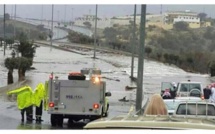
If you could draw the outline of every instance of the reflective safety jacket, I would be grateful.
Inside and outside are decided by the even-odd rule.
[[[28,107],[32,105],[33,103],[33,92],[31,87],[29,86],[25,86],[20,88],[7,92],[8,95],[15,94],[17,95],[17,104],[19,110],[20,108],[20,110]]]
[[[107,106],[109,103],[109,101],[107,97],[105,97],[105,106],[104,111],[107,112]]]
[[[39,83],[36,88],[33,95],[34,97],[34,101],[33,101],[35,106],[39,107],[41,103],[42,100],[44,100],[45,94],[44,86],[43,83]]]

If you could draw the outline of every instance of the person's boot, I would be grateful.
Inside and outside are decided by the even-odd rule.
[[[39,118],[40,117],[36,116],[36,123],[39,123]]]
[[[39,117],[39,122],[43,122],[44,121],[40,118],[42,117]]]
[[[31,116],[27,116],[27,121],[28,123],[32,123],[33,121],[33,120]]]
[[[21,114],[21,122],[24,122],[24,114]]]

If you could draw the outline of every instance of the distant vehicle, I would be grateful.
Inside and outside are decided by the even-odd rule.
[[[138,129],[157,130],[186,130],[199,129],[203,129],[207,130],[210,129],[214,130],[215,128],[215,121],[213,120],[207,119],[203,119],[184,117],[183,118],[175,116],[159,115],[121,115],[111,118],[104,118],[97,120],[91,122],[84,126],[84,129],[91,130],[100,129],[98,130],[109,129]]]
[[[201,82],[187,81],[183,81],[178,83],[176,88],[174,88],[171,82],[162,82],[161,87],[161,96],[167,88],[168,89],[169,89],[171,93],[172,94],[176,94],[174,95],[176,96],[173,95],[173,99],[175,96],[177,97],[188,97],[192,96],[197,97],[204,99],[203,88]]]
[[[183,97],[192,96],[199,97],[203,99],[204,99],[203,88],[201,82],[187,81],[181,81],[183,82],[179,82],[176,89],[176,97]]]
[[[164,102],[166,104],[168,112],[169,115],[173,115],[179,103],[180,105],[180,102],[182,102],[186,101],[191,102],[202,101],[202,99],[198,97],[177,97],[174,99],[165,99]]]
[[[60,80],[56,75],[54,79],[53,72],[50,76],[50,78],[48,82],[48,91],[49,96],[48,103],[49,101],[48,113],[51,114],[51,125],[54,126],[59,125],[57,126],[62,126],[64,118],[68,118],[70,123],[84,119],[94,120],[99,118],[108,116],[108,109],[109,105],[107,102],[106,98],[107,96],[111,96],[111,92],[106,92],[106,82],[102,81],[101,80],[101,70],[92,68],[94,69],[92,69],[86,70],[88,69],[81,70],[81,72],[73,72],[68,75],[68,80]],[[88,75],[89,73],[89,79],[86,79],[86,75]]]
[[[185,116],[193,118],[209,119],[213,119],[214,121],[215,117],[215,105],[214,103],[210,103],[206,101],[190,102],[186,101],[188,102],[180,102],[177,107],[173,115],[174,116],[181,117],[185,117]]]

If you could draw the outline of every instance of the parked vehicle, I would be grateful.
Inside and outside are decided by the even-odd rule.
[[[178,83],[176,88],[173,87],[172,82],[162,82],[161,87],[161,96],[167,88],[168,89],[171,91],[172,99],[175,97],[188,97],[190,96],[199,97],[203,99],[204,99],[203,88],[201,83],[200,82],[190,81],[183,81]],[[173,95],[172,94],[175,94],[175,96]]]
[[[180,102],[177,107],[173,115],[179,117],[185,117],[185,116],[194,118],[213,119],[214,121],[215,117],[215,104],[213,103],[211,103],[207,101],[190,102],[186,101],[188,102]]]
[[[215,129],[215,120],[205,119],[192,118],[186,117],[188,118],[183,118],[175,116],[159,115],[131,115],[133,116],[127,115],[120,115],[113,118],[105,118],[93,121],[87,124],[84,128],[85,129],[90,129],[88,130],[97,129],[137,129],[164,130],[179,130],[198,129],[203,129],[207,130],[211,129]]]
[[[173,115],[173,114],[175,111],[179,103],[180,105],[180,102],[182,102],[186,101],[184,102],[188,101],[191,102],[202,101],[202,99],[198,97],[177,97],[174,99],[165,99],[164,102],[166,104],[168,112],[169,115]]]
[[[70,123],[84,119],[94,120],[108,115],[108,107],[109,105],[106,99],[107,96],[111,96],[111,92],[106,92],[106,82],[102,81],[100,76],[101,74],[101,70],[96,69],[92,68],[94,69],[85,69],[80,71],[82,72],[73,72],[68,75],[68,80],[64,80],[58,79],[58,77],[53,78],[53,73],[50,77],[48,85],[49,98],[48,101],[49,102],[48,113],[51,114],[51,125],[54,126],[59,125],[57,126],[62,126],[63,120],[64,118],[68,118]],[[89,79],[86,79],[85,73],[89,75]]]

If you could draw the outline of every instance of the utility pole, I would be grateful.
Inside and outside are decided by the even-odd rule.
[[[58,27],[61,26],[59,24],[60,24],[59,17],[59,10],[57,11],[58,15],[58,21],[57,19],[58,24]],[[59,27],[57,31],[57,38],[59,38]]]
[[[10,18],[13,19],[14,18],[13,14],[14,16],[13,11],[13,6],[11,6],[11,14]]]
[[[71,24],[72,29],[73,27],[73,7],[72,9],[72,13]]]
[[[96,45],[97,31],[97,9],[98,7],[96,3],[96,10],[95,23],[94,36],[94,55],[93,57],[95,60],[96,56]]]
[[[51,46],[50,51],[52,51],[52,47],[53,39],[52,41],[53,37],[53,17],[54,9],[54,5],[52,5],[52,20],[51,25],[51,29],[50,33],[51,31],[50,36],[51,40],[50,38],[51,42]]]
[[[66,23],[66,11],[67,5],[65,5],[65,9],[64,16],[64,26]]]
[[[41,16],[41,26],[43,23],[43,6],[42,4]]]
[[[16,6],[15,4],[15,9],[14,20],[15,24],[14,22],[14,42],[16,38],[16,30],[15,26],[16,20]]]
[[[131,43],[132,47],[132,53],[131,68],[131,78],[133,79],[134,78],[133,74],[134,62],[134,48],[136,48],[136,3],[134,6],[134,15],[133,28],[133,32],[132,45]]]
[[[6,5],[4,3],[4,25],[3,23],[4,27],[4,29],[3,27],[4,31],[3,33],[4,35],[4,57],[5,55],[6,44],[5,39],[5,13]]]
[[[139,49],[138,66],[138,71],[137,84],[136,101],[136,111],[137,111],[141,110],[142,106],[142,102],[143,98],[142,96],[143,90],[142,85],[143,87],[143,73],[144,61],[143,63],[144,59],[144,53],[145,37],[145,29],[146,13],[146,5],[141,5],[141,14],[140,31],[140,40]]]

